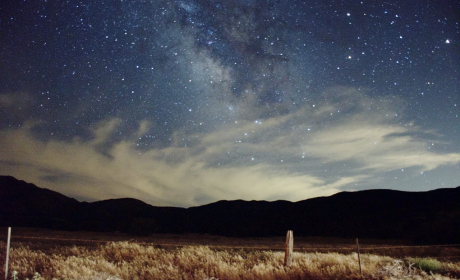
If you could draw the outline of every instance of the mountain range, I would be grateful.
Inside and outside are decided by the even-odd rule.
[[[460,243],[460,187],[439,189],[425,192],[410,192],[380,189],[351,192],[341,192],[328,197],[318,197],[296,202],[282,201],[221,201],[201,206],[187,208],[171,207],[156,207],[132,198],[112,199],[94,202],[80,202],[57,192],[35,186],[10,176],[0,176],[0,226],[12,226],[48,228],[61,230],[118,231],[141,235],[151,235],[157,233],[197,233],[241,237],[274,236],[284,235],[287,230],[293,230],[297,236],[319,236],[356,238],[401,239],[411,240],[417,243]]]

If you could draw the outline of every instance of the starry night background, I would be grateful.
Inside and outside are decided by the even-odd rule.
[[[414,191],[460,186],[460,93],[459,89],[460,51],[459,1],[353,1],[243,0],[61,1],[3,1],[0,5],[0,175],[8,175],[87,201],[124,197],[138,198],[152,205],[185,206],[201,205],[223,199],[291,200],[296,201],[343,191],[380,188]]]

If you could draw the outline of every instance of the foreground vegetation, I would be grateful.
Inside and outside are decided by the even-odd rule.
[[[279,251],[234,249],[212,249],[206,246],[189,246],[167,249],[134,242],[123,241],[106,243],[96,246],[55,246],[44,251],[30,247],[25,243],[15,243],[10,252],[10,265],[8,279],[95,279],[201,279],[225,279],[229,280],[238,279],[361,279],[357,254],[321,253],[294,253],[293,265],[289,267],[284,266],[284,253]],[[366,279],[456,279],[460,277],[460,262],[440,262],[434,259],[422,258],[407,258],[400,260],[394,258],[369,254],[361,254],[362,272]],[[4,243],[0,242],[0,248],[6,248]],[[3,254],[0,260],[4,260]]]

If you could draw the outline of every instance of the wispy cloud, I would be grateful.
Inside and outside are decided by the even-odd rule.
[[[370,178],[374,180],[386,172],[406,168],[416,172],[432,170],[444,165],[452,165],[460,163],[460,153],[442,153],[430,151],[427,145],[439,137],[415,124],[402,122],[400,114],[392,110],[401,106],[395,99],[387,102],[377,101],[357,91],[343,89],[321,102],[307,104],[291,113],[264,119],[249,120],[245,118],[206,133],[190,133],[176,131],[171,147],[140,150],[135,145],[136,139],[146,133],[151,125],[148,121],[141,122],[137,133],[131,138],[114,143],[103,154],[98,147],[110,141],[110,136],[123,121],[115,118],[104,120],[91,129],[94,136],[92,140],[84,140],[76,138],[69,142],[37,140],[31,132],[34,123],[15,129],[4,129],[0,138],[0,165],[2,172],[81,199],[95,200],[119,197],[134,197],[155,205],[169,205],[184,206],[199,205],[222,199],[271,200],[283,199],[295,201],[318,196],[330,195],[344,189],[353,189],[354,185]],[[181,144],[182,137],[193,139],[186,145]],[[325,172],[335,168],[340,172]]]

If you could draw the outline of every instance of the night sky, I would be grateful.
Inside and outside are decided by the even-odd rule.
[[[390,189],[417,191],[457,187],[460,183],[460,5],[458,1],[408,1],[188,0],[106,0],[69,1],[9,0],[0,2],[0,174],[12,176],[84,201],[126,197],[136,198],[157,206],[195,206],[225,199],[297,201],[344,191],[371,189]]]

